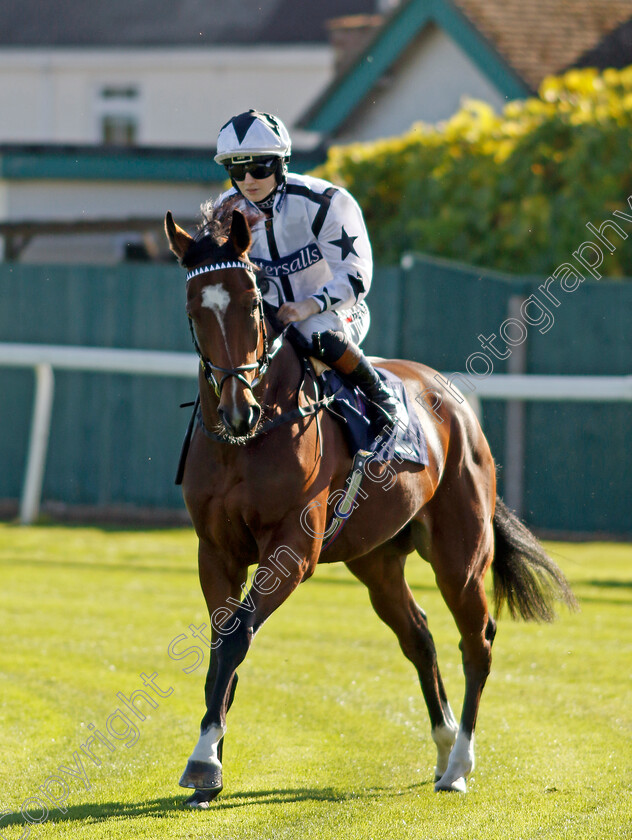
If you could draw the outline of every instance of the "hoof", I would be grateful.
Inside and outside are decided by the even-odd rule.
[[[221,792],[221,788],[214,790],[197,790],[192,796],[187,799],[185,804],[190,808],[203,809],[208,809],[210,806],[210,802],[214,800],[219,794]]]
[[[192,788],[203,791],[219,792],[222,788],[222,767],[205,762],[189,760],[180,780],[179,785],[186,788]]]
[[[440,778],[436,783],[434,787],[434,792],[458,792],[465,793],[467,789],[466,781],[465,777],[460,777],[451,782],[444,782]]]

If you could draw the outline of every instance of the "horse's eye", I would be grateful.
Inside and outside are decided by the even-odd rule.
[[[257,310],[259,305],[259,301],[256,297],[252,302],[251,307],[251,313],[254,314]]]

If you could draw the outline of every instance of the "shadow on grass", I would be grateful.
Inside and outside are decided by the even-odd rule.
[[[192,553],[190,563],[186,558],[180,566],[146,562],[137,565],[133,561],[107,562],[97,561],[89,559],[63,560],[49,558],[21,557],[11,563],[20,567],[27,567],[52,569],[56,568],[66,570],[84,568],[94,571],[117,571],[132,572],[136,574],[150,573],[169,574],[189,574],[198,578],[197,558]]]
[[[628,606],[632,601],[632,581],[616,579],[599,579],[593,580],[581,581],[574,585],[574,589],[581,603],[617,606]],[[586,593],[593,588],[599,592],[592,595]],[[611,590],[609,598],[606,594],[608,590]],[[603,597],[599,590],[605,591]]]
[[[237,792],[221,795],[210,807],[220,810],[224,810],[256,804],[263,804],[267,805],[306,801],[319,802],[317,801],[336,802],[359,800],[369,800],[389,798],[403,796],[435,783],[428,781],[417,782],[404,787],[374,787],[357,790],[343,790],[331,788],[313,788],[283,789]]]
[[[429,780],[402,787],[374,787],[364,790],[340,790],[332,788],[305,788],[244,791],[221,795],[211,805],[209,809],[202,809],[204,813],[256,805],[284,805],[295,802],[335,802],[380,799],[403,796],[432,784]],[[185,804],[189,794],[183,794],[137,802],[109,802],[69,806],[64,814],[52,807],[45,820],[40,805],[30,804],[30,818],[38,817],[40,822],[32,824],[75,822],[96,823],[115,818],[131,819],[145,817],[164,818],[183,811],[190,813],[191,809]],[[0,819],[0,829],[29,825],[20,812],[3,815]]]
[[[632,580],[608,579],[598,579],[594,580],[582,581],[580,584],[598,588],[625,588],[632,589]]]

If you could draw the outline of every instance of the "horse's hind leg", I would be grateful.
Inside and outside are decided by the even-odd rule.
[[[472,510],[460,509],[460,516],[456,511],[456,501],[452,496],[447,509],[441,510],[434,498],[428,507],[430,540],[423,539],[423,554],[433,567],[438,585],[445,601],[453,615],[461,636],[460,644],[465,678],[465,693],[459,730],[449,757],[448,765],[435,787],[435,791],[465,791],[467,777],[474,767],[474,731],[482,692],[491,667],[491,648],[496,629],[494,620],[489,615],[483,581],[484,575],[493,558],[493,537],[491,521]],[[417,522],[413,527],[413,535],[416,545],[422,541],[420,536],[421,526]],[[432,521],[441,521],[441,527],[433,528]]]
[[[432,735],[437,747],[437,764],[435,770],[435,779],[440,778],[446,770],[449,756],[457,734],[457,724],[449,704],[438,667],[436,651],[432,636],[429,631],[425,613],[416,603],[404,577],[404,563],[408,552],[403,553],[402,548],[392,543],[381,547],[366,557],[347,563],[348,567],[368,588],[372,605],[380,618],[395,632],[403,652],[416,668],[431,722]]]

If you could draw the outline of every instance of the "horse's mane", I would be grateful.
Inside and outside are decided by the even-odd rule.
[[[240,194],[230,196],[217,205],[210,199],[202,204],[200,209],[202,218],[195,237],[196,242],[209,235],[215,245],[221,245],[225,243],[229,234],[233,211],[237,208],[244,216],[251,229],[262,217],[262,213],[251,205],[248,204]]]
[[[262,215],[258,210],[245,202],[242,196],[238,194],[228,198],[216,205],[210,200],[201,205],[202,218],[192,242],[182,260],[182,264],[188,267],[198,265],[208,259],[235,259],[233,247],[229,241],[229,235],[234,210],[239,210],[244,216],[250,228],[259,221]]]

